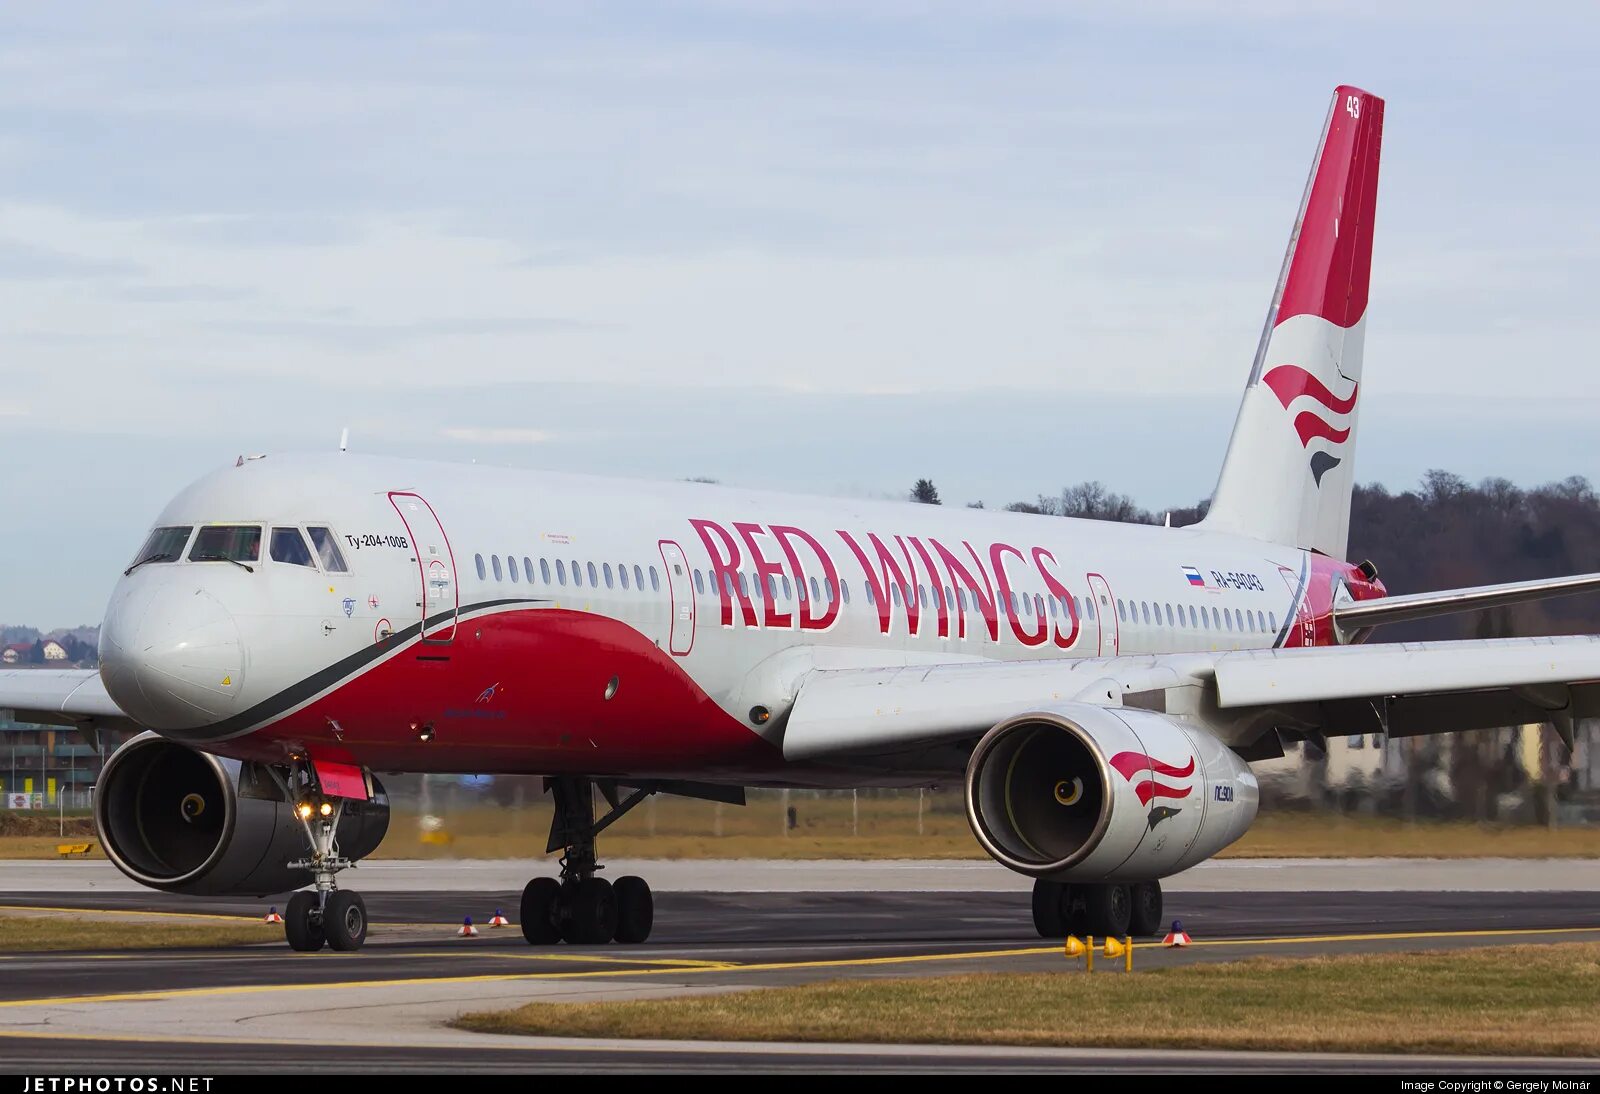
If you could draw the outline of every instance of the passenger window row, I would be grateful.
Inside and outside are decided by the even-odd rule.
[[[555,559],[553,565],[549,557],[540,557],[536,571],[533,559],[529,556],[490,555],[486,564],[485,556],[479,552],[475,557],[475,569],[480,580],[500,582],[542,584],[548,587],[566,587],[569,583],[574,587],[584,587],[644,591],[647,575],[651,591],[659,591],[661,587],[660,575],[655,566],[644,567],[619,563],[614,570],[610,563],[580,562],[576,560]]]
[[[1259,611],[1188,605],[1126,600],[1118,598],[1116,604],[1119,619],[1132,625],[1148,625],[1228,632],[1274,634],[1278,631],[1275,613]]]
[[[661,591],[660,576],[655,566],[584,562],[540,557],[536,566],[531,556],[485,555],[475,554],[475,568],[481,580],[546,586],[643,591],[647,578],[651,592]],[[1228,632],[1274,634],[1278,628],[1275,614],[1270,612],[1116,599],[1118,619],[1129,624]],[[794,584],[787,575],[768,574],[765,585],[756,574],[723,574],[723,589],[719,590],[715,574],[695,568],[691,573],[695,594],[705,597],[739,597],[760,600],[850,604],[849,582],[812,578]],[[889,594],[894,607],[906,607],[913,600],[922,609],[966,612],[980,610],[980,599],[962,587],[914,585],[889,584]],[[1082,621],[1095,621],[1093,596],[1046,596],[1013,590],[1008,594],[1012,613],[1024,618],[1070,618],[1074,608]],[[861,591],[866,604],[877,606],[872,585],[864,583]]]

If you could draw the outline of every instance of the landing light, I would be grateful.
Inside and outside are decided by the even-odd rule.
[[[302,802],[297,807],[296,812],[300,819],[305,820],[311,818],[313,811],[313,807],[308,802]]]
[[[325,801],[320,804],[319,811],[320,815],[325,818],[330,816],[333,812],[333,806],[328,802]]]

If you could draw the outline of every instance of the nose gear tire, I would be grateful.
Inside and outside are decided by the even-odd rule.
[[[322,924],[330,949],[343,952],[351,952],[360,949],[366,939],[368,920],[364,900],[359,894],[348,890],[335,890],[329,894],[323,911]]]
[[[286,907],[284,922],[286,940],[293,950],[301,952],[317,952],[323,948],[326,939],[320,919],[314,921],[313,916],[317,910],[317,895],[310,891],[300,891],[292,895]]]

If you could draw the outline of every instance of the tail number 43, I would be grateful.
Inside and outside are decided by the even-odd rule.
[[[1350,95],[1346,97],[1345,108],[1348,115],[1354,119],[1359,119],[1361,102],[1360,98],[1355,95]]]

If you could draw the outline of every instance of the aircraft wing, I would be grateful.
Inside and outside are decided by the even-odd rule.
[[[816,670],[803,679],[783,731],[783,751],[789,759],[821,759],[857,753],[885,754],[975,739],[1003,719],[1063,702],[1137,706],[1166,712],[1203,726],[1251,759],[1279,755],[1282,738],[1368,733],[1408,736],[1535,722],[1552,722],[1570,745],[1572,719],[1600,714],[1600,635],[1154,655],[1062,661],[971,662],[877,669]]]
[[[100,727],[115,728],[138,728],[109,697],[96,670],[0,669],[0,709],[14,711],[15,719],[22,722],[61,725],[90,730]]]

